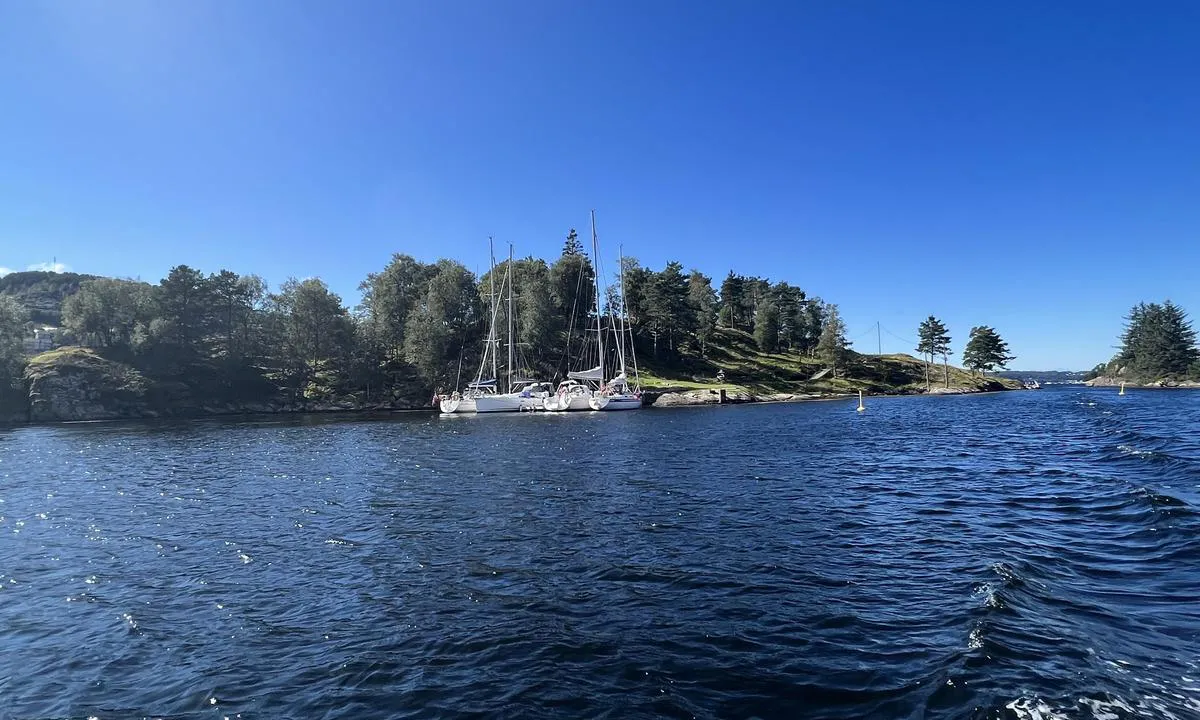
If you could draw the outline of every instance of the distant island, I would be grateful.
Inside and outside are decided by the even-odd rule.
[[[1184,309],[1168,300],[1162,303],[1140,303],[1134,306],[1126,318],[1119,351],[1110,361],[1097,366],[1084,377],[1090,385],[1113,386],[1124,384],[1147,387],[1200,387],[1200,350],[1197,346],[1197,336]]]
[[[951,335],[933,315],[917,329],[919,359],[909,355],[867,355],[852,351],[837,307],[788,284],[730,273],[716,289],[708,276],[673,261],[657,272],[624,257],[613,290],[597,304],[592,288],[595,269],[573,229],[553,263],[531,257],[499,263],[480,278],[453,259],[424,264],[402,253],[361,282],[362,303],[352,310],[319,279],[289,280],[272,293],[260,277],[221,270],[210,275],[181,264],[157,284],[68,273],[12,273],[0,279],[0,422],[37,422],[220,414],[429,408],[431,395],[460,387],[477,371],[489,321],[509,325],[507,305],[493,302],[496,279],[512,273],[514,350],[520,374],[549,380],[564,377],[595,321],[595,305],[629,330],[648,404],[699,404],[827,397],[863,391],[873,394],[972,392],[1020,388],[1018,381],[988,374],[1012,360],[1005,343],[992,327],[974,327],[964,349],[967,371],[949,365]]]

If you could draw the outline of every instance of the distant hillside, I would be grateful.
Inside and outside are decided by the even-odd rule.
[[[836,379],[829,375],[813,379],[826,368],[820,360],[793,353],[762,353],[750,333],[718,327],[704,358],[689,357],[685,362],[671,365],[657,364],[653,358],[639,358],[643,383],[648,388],[696,389],[722,387],[745,391],[752,395],[819,392],[854,392],[861,389],[870,394],[904,394],[925,392],[925,366],[921,360],[906,354],[876,356],[853,353],[847,366]],[[991,375],[984,377],[950,366],[950,391],[975,392],[1020,388],[1020,382]],[[931,368],[931,392],[946,392],[944,368],[939,364]],[[718,371],[723,372],[723,381],[716,380]]]
[[[61,321],[61,310],[64,299],[78,291],[80,283],[97,276],[74,273],[60,273],[41,271],[16,272],[0,278],[0,295],[11,296],[24,306],[29,312],[33,322],[57,326]]]

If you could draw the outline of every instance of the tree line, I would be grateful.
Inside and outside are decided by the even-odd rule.
[[[764,351],[801,353],[825,358],[831,365],[845,364],[849,346],[837,308],[787,283],[729,273],[717,290],[708,276],[673,261],[657,272],[627,257],[607,281],[607,295],[595,301],[596,270],[572,229],[554,262],[532,257],[500,262],[479,278],[458,261],[444,259],[429,263],[396,253],[384,268],[361,282],[362,303],[351,310],[320,278],[290,279],[273,291],[261,277],[224,270],[208,274],[185,265],[176,266],[157,284],[114,278],[87,278],[61,304],[61,342],[92,347],[133,364],[155,379],[176,382],[215,399],[241,400],[277,397],[314,401],[351,397],[371,405],[427,396],[432,389],[453,388],[474,377],[493,317],[500,328],[509,327],[507,302],[492,303],[507,277],[511,279],[514,331],[522,373],[549,379],[564,377],[596,321],[596,306],[607,316],[618,316],[631,335],[636,352],[662,366],[701,364],[718,327],[747,331]],[[0,373],[10,388],[19,386],[21,325],[30,318],[21,305],[0,297]]]

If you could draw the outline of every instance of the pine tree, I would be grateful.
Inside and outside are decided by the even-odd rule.
[[[1007,344],[992,327],[985,326],[977,326],[972,328],[968,342],[963,352],[963,365],[975,371],[985,373],[996,368],[1004,368],[1015,357],[1010,355]]]
[[[722,325],[733,329],[737,328],[745,293],[746,279],[730,271],[722,283],[720,289],[720,301],[719,320]]]
[[[701,357],[704,357],[707,345],[715,330],[717,319],[717,301],[716,294],[711,285],[711,279],[697,270],[691,270],[688,280],[688,303],[695,320],[695,335],[699,346]]]
[[[563,249],[562,255],[567,256],[576,256],[584,254],[584,249],[575,229],[571,228],[566,238]]]
[[[774,352],[778,350],[779,342],[780,322],[779,324],[780,314],[779,309],[773,300],[768,299],[759,306],[757,319],[754,330],[755,341],[762,352]]]
[[[1196,333],[1182,308],[1168,300],[1161,305],[1154,303],[1140,303],[1131,309],[1122,337],[1122,347],[1116,359],[1124,365],[1126,373],[1134,378],[1153,380],[1184,377],[1188,375],[1194,363],[1200,360],[1200,352],[1196,347]]]
[[[826,308],[822,331],[816,348],[818,356],[834,369],[835,375],[838,368],[843,365],[847,356],[850,343],[847,340],[845,334],[846,330],[836,304],[829,304]]]
[[[946,327],[936,316],[931,315],[918,327],[918,336],[919,342],[916,349],[926,360],[926,378],[927,392],[930,387],[930,368],[934,356],[943,355],[946,371],[946,384],[948,388],[948,359],[950,340]]]

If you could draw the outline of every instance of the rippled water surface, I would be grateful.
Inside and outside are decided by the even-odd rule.
[[[877,399],[861,416],[846,402],[542,416],[208,421],[178,424],[90,424],[0,431],[0,717],[589,717],[1200,717],[1200,392],[1114,391],[1073,388],[985,396]]]

